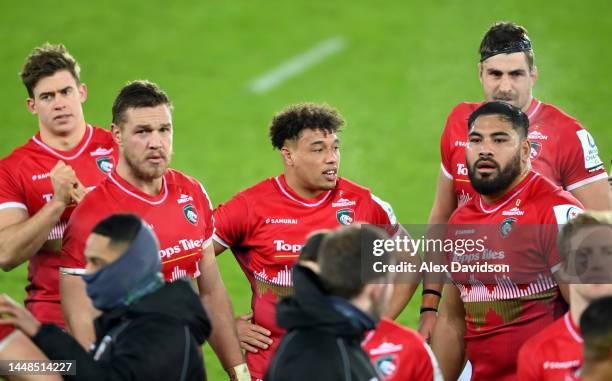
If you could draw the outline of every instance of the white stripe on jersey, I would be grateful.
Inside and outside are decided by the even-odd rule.
[[[59,270],[61,274],[72,275],[84,275],[86,272],[86,270],[81,268],[82,269],[74,268],[68,268],[60,267]]]
[[[229,248],[229,244],[228,244],[221,238],[216,234],[216,230],[213,234],[212,239],[226,248]]]
[[[382,200],[373,194],[371,194],[371,198],[385,211],[388,217],[390,222],[388,223],[391,225],[396,225],[397,223],[397,219],[392,208],[390,204]]]
[[[13,208],[25,209],[27,212],[27,207],[25,204],[17,202],[7,202],[0,204],[0,210],[8,209]]]
[[[35,136],[32,137],[32,140],[39,146],[53,155],[67,161],[72,160],[80,156],[83,152],[88,146],[91,139],[93,135],[93,127],[89,124],[85,127],[87,128],[86,132],[88,135],[85,142],[79,151],[72,156],[66,156],[62,155],[51,148],[41,141]]]
[[[320,205],[331,195],[332,191],[328,191],[326,195],[320,201],[311,204],[303,202],[291,196],[283,187],[281,183],[278,178],[279,177],[275,177],[275,180],[283,194],[290,199],[301,204],[302,205],[309,207],[315,207]]]
[[[443,163],[441,163],[441,170],[444,176],[451,180],[453,180],[453,178],[452,174],[448,172],[446,168],[445,168]]]
[[[128,194],[140,200],[150,204],[153,205],[158,205],[162,203],[166,200],[168,193],[166,181],[164,175],[162,178],[163,187],[162,192],[163,190],[164,196],[158,201],[151,201],[144,198],[132,192],[125,188],[118,182],[113,178],[112,173],[109,173],[108,178],[117,186],[123,191]]]
[[[608,177],[609,176],[605,173],[600,173],[599,175],[593,176],[577,182],[567,186],[564,190],[571,191],[599,180],[607,179]]]

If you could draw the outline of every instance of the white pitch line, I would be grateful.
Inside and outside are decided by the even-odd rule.
[[[260,94],[264,93],[288,79],[306,70],[310,67],[330,56],[343,50],[345,46],[345,40],[341,37],[335,37],[321,42],[310,49],[299,55],[288,60],[272,70],[258,77],[249,84],[249,88],[252,92]]]

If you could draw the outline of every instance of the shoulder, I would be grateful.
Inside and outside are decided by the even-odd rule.
[[[93,132],[92,136],[92,140],[98,142],[103,142],[114,143],[114,140],[111,132],[110,131],[99,127],[93,126],[92,125]]]
[[[564,326],[564,317],[561,317],[546,327],[536,335],[528,339],[522,346],[520,351],[524,356],[525,354],[534,355],[538,353],[543,349],[550,347],[553,342],[557,341],[561,334]]]
[[[10,166],[12,170],[18,169],[22,169],[19,165],[28,160],[32,158],[32,154],[33,150],[36,150],[36,147],[32,141],[29,142],[16,148],[10,153],[6,156],[0,159],[0,167],[6,167]]]
[[[264,197],[269,197],[274,194],[277,194],[278,185],[276,183],[276,177],[267,178],[235,194],[232,198],[232,200],[240,200],[247,201],[251,204],[255,204],[259,201],[264,200],[263,196]]]
[[[556,208],[558,206],[567,206],[567,208],[575,207],[582,209],[583,207],[581,203],[570,193],[564,190],[540,174],[534,181],[531,187],[532,206],[533,205]]]
[[[542,119],[548,121],[554,122],[555,127],[560,133],[575,132],[583,129],[578,120],[568,114],[557,107],[553,105],[542,102],[540,112],[539,110],[540,115],[535,118],[538,119]]]
[[[461,102],[454,107],[449,114],[448,119],[450,121],[467,121],[472,112],[474,112],[482,103],[470,102]]]

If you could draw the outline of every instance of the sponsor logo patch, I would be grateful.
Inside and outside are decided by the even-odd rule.
[[[502,221],[499,230],[502,237],[507,237],[510,233],[512,229],[514,224],[517,220],[518,219],[510,217]]]
[[[346,209],[341,209],[336,212],[336,216],[339,223],[343,225],[350,225],[354,220],[354,212],[353,210],[349,208],[344,208]]]
[[[179,199],[177,199],[177,203],[180,204],[186,203],[192,201],[193,201],[193,197],[189,196],[191,195],[181,194]]]
[[[110,157],[106,156],[102,157],[100,157],[96,159],[96,163],[98,167],[103,173],[107,174],[111,172],[113,168],[113,163]]]
[[[297,225],[298,223],[298,219],[286,218],[266,218],[265,220],[265,224],[284,224]]]
[[[335,202],[332,202],[332,207],[336,208],[337,207],[343,207],[352,206],[356,205],[356,201],[352,200],[349,200],[345,198],[341,198]]]
[[[598,153],[598,149],[595,143],[593,138],[589,132],[583,129],[584,130],[576,131],[581,144],[583,152],[585,169],[593,171],[603,166],[603,163],[599,157]]]
[[[530,159],[533,160],[537,158],[539,156],[542,149],[542,144],[536,141],[530,141],[530,148],[531,146],[530,153]]]
[[[192,204],[189,204],[185,206],[184,205],[183,210],[184,214],[186,218],[191,224],[196,225],[197,225],[198,220],[198,216],[196,211]]]
[[[521,216],[525,214],[525,212],[521,210],[517,207],[515,207],[507,211],[503,211],[502,214],[502,215],[507,216]]]

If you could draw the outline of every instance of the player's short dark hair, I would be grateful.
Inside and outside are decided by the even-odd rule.
[[[167,105],[171,110],[172,106],[166,93],[156,84],[146,80],[136,80],[130,82],[121,89],[114,102],[112,108],[112,122],[117,125],[121,126],[125,121],[125,111],[130,108],[142,108],[155,107],[161,105]]]
[[[133,242],[141,228],[143,223],[139,217],[133,214],[114,214],[97,223],[92,230],[93,233],[110,238],[109,246],[114,247],[122,247],[125,245],[129,245]]]
[[[608,360],[612,351],[612,295],[593,300],[583,313],[580,319],[580,328],[584,342],[583,352],[585,363],[592,365],[598,362]]]
[[[526,114],[520,109],[508,103],[500,101],[494,101],[490,102],[487,102],[483,104],[471,114],[468,120],[468,130],[472,128],[474,123],[480,116],[489,115],[496,115],[512,124],[513,129],[517,131],[519,135],[522,139],[526,139],[528,135],[529,124],[529,120]]]
[[[320,250],[321,244],[323,240],[330,231],[319,231],[314,233],[309,236],[301,251],[299,256],[299,260],[310,261],[316,262],[318,259],[318,255]]]
[[[558,236],[558,248],[561,262],[566,269],[572,259],[571,254],[572,249],[570,243],[571,238],[580,230],[586,228],[598,226],[603,226],[612,228],[612,212],[608,211],[587,211],[580,214],[563,225]]]
[[[269,132],[273,148],[281,149],[287,140],[295,140],[299,138],[301,132],[305,129],[316,129],[324,131],[328,133],[334,133],[338,132],[344,123],[342,116],[333,108],[325,104],[303,103],[299,103],[288,107],[274,116]]]
[[[529,70],[533,70],[535,58],[527,30],[523,27],[512,22],[496,22],[488,31],[487,31],[482,40],[479,48],[479,52],[481,56],[481,62],[494,55],[505,52],[510,53],[520,51],[526,54]]]
[[[26,88],[30,98],[34,98],[33,89],[42,78],[54,75],[57,71],[67,70],[73,77],[78,85],[80,83],[80,69],[79,65],[72,55],[67,50],[65,46],[61,44],[54,45],[46,43],[41,46],[34,49],[27,58],[20,74],[22,81]]]
[[[389,256],[374,257],[371,253],[365,253],[375,240],[389,238],[384,230],[372,225],[354,225],[342,227],[335,231],[327,233],[322,242],[319,250],[318,261],[320,268],[319,276],[323,285],[329,293],[346,299],[350,299],[360,294],[366,285],[382,276],[371,271],[363,271],[362,266],[369,266],[368,270],[372,267],[367,264],[370,259],[380,261],[384,264],[389,261]],[[362,261],[362,255],[366,255],[366,261]]]

